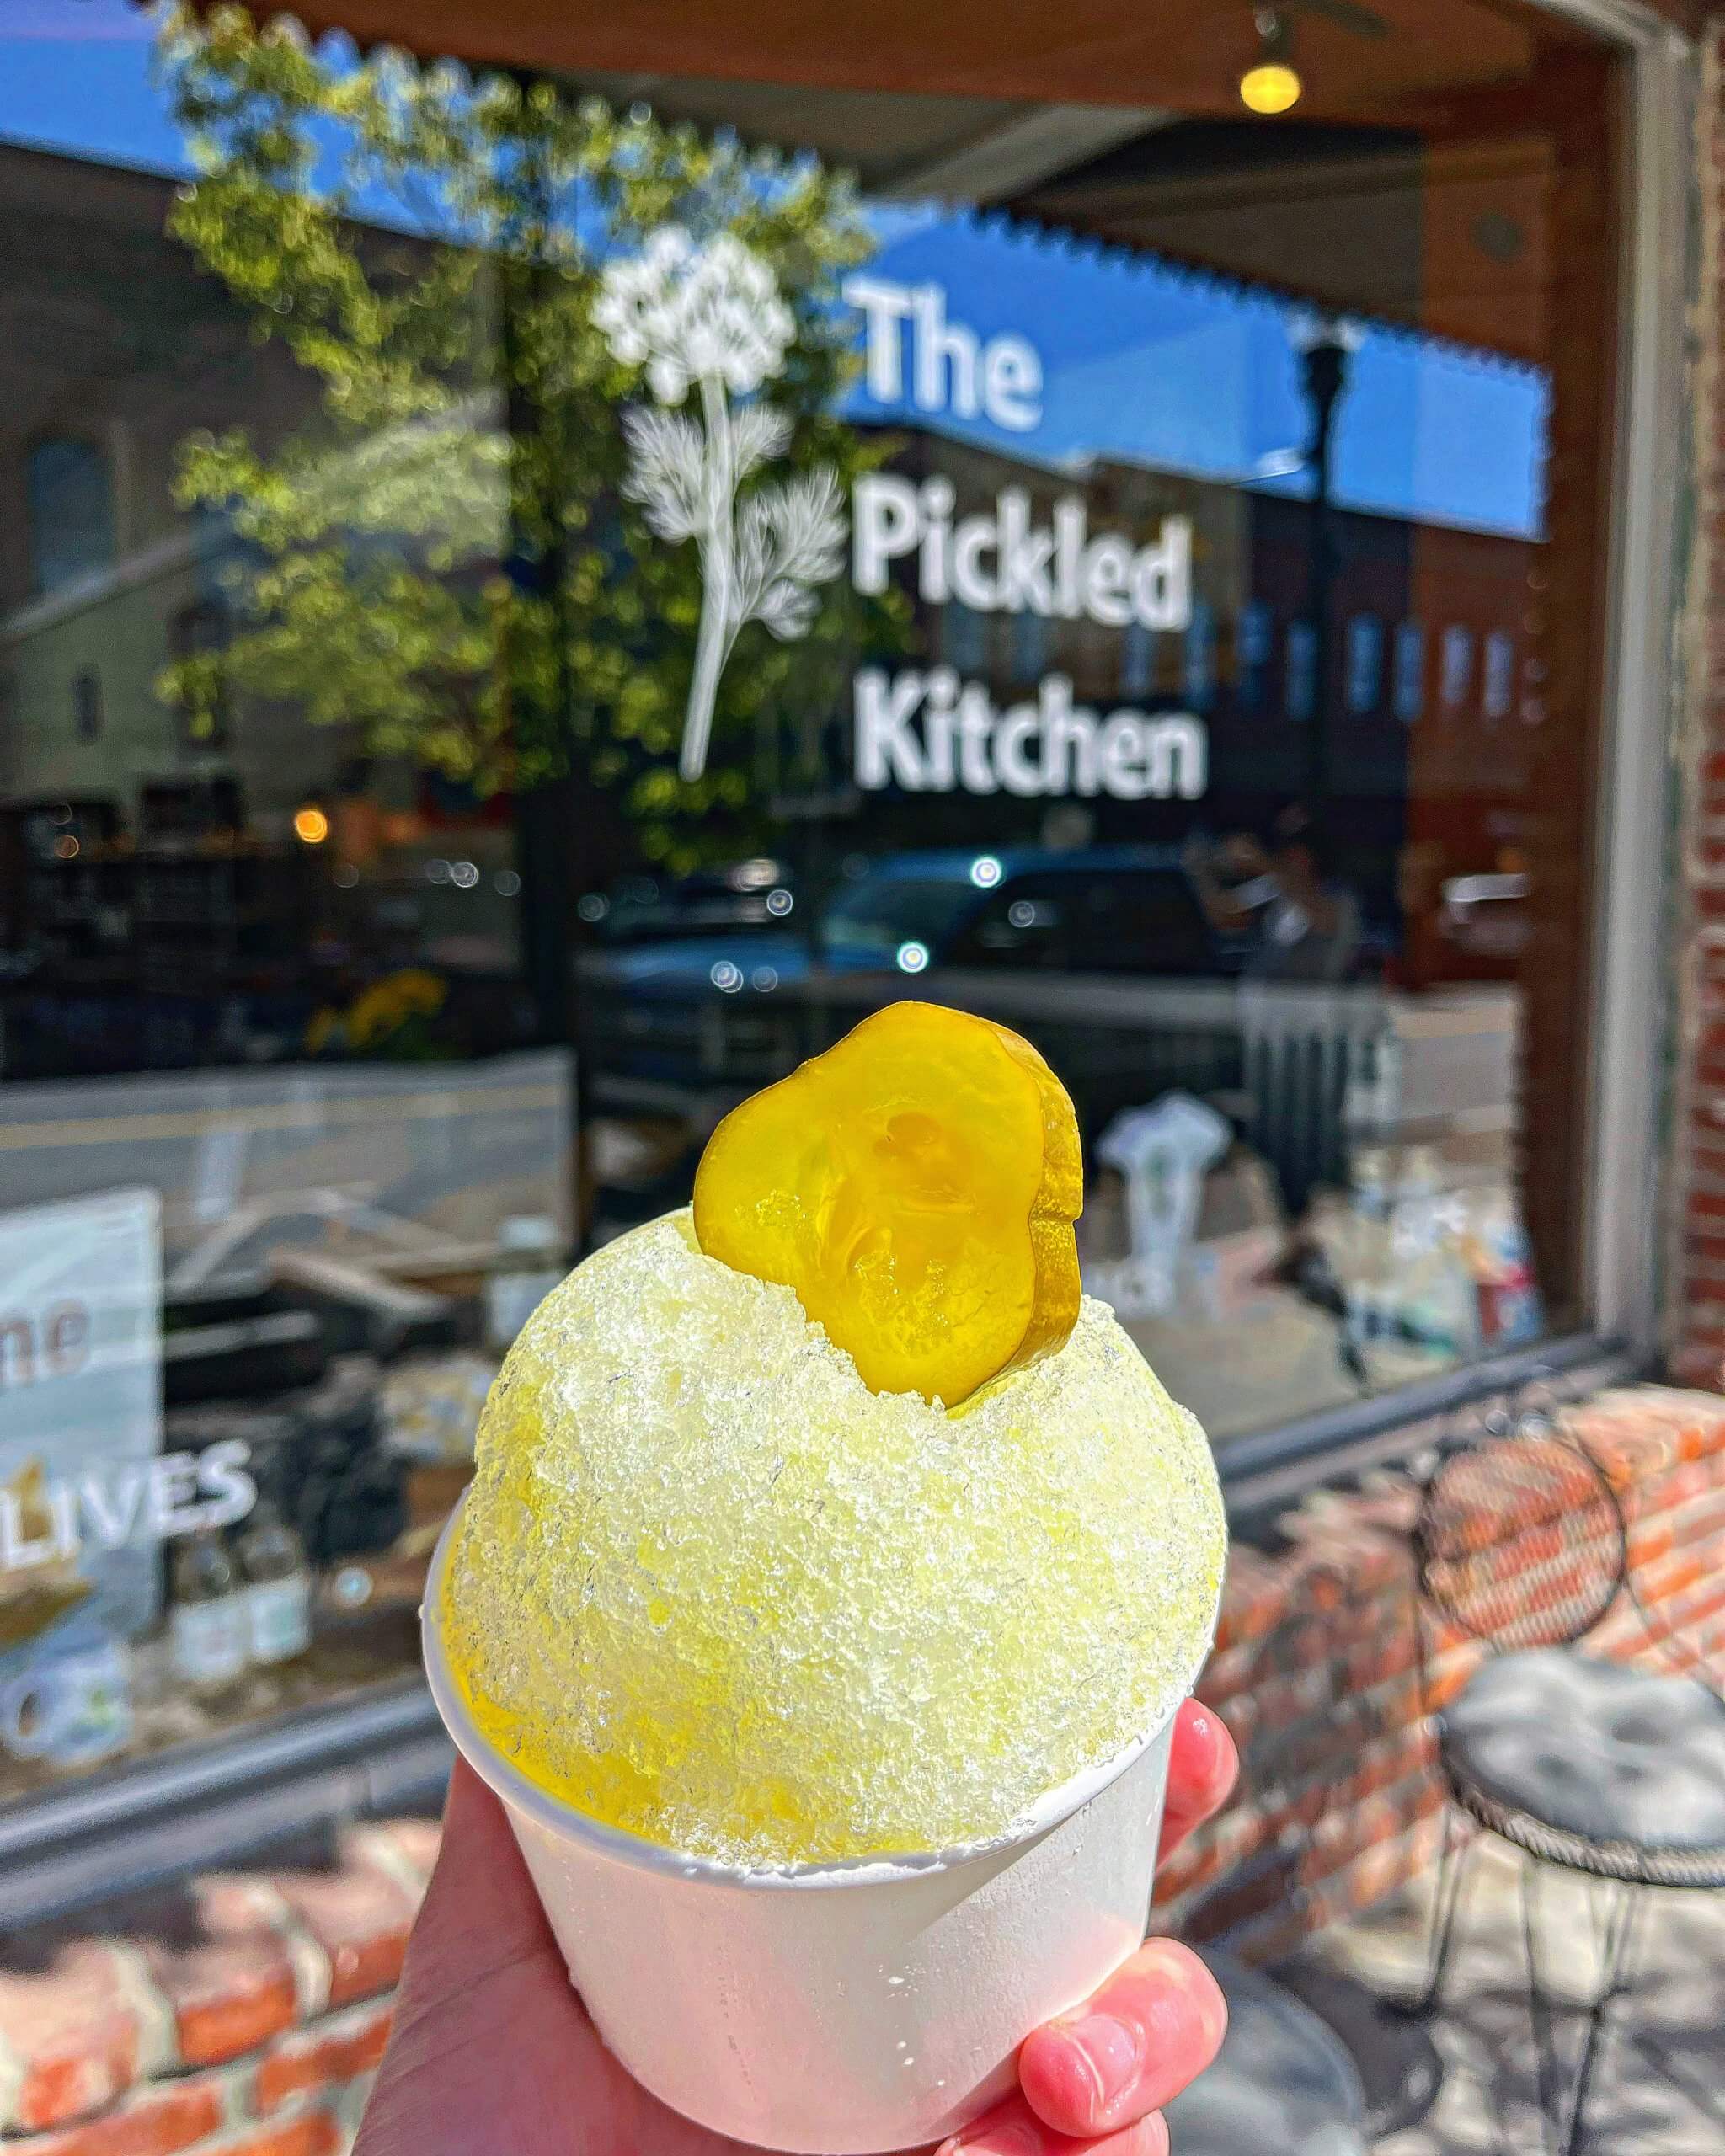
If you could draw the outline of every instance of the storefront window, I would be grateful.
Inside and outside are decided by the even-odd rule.
[[[9,717],[0,747],[0,1795],[409,1677],[423,1565],[467,1470],[478,1401],[521,1316],[571,1257],[686,1199],[702,1144],[726,1109],[889,1000],[911,994],[980,1010],[1035,1039],[1071,1089],[1087,1148],[1085,1273],[1218,1449],[1586,1325],[1573,1209],[1581,1081],[1569,994],[1588,966],[1577,862],[1600,624],[1552,595],[1591,589],[1605,536],[1584,520],[1612,333],[1597,280],[1559,250],[1605,68],[1530,44],[1473,109],[1459,32],[1446,102],[1258,121],[1175,69],[1099,131],[1089,101],[1030,129],[1017,101],[836,85],[708,79],[655,50],[628,76],[587,69],[577,24],[561,72],[523,78],[89,0],[105,26],[101,93],[0,96],[1,277],[20,332],[0,355],[0,652]],[[48,36],[67,84],[97,46]]]

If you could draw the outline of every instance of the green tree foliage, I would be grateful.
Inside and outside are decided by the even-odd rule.
[[[486,792],[538,785],[572,768],[617,798],[646,853],[676,868],[761,838],[746,765],[760,738],[799,733],[840,704],[855,651],[900,639],[895,603],[862,600],[838,577],[810,595],[807,632],[788,642],[749,625],[719,685],[706,771],[686,780],[676,769],[702,606],[700,556],[655,536],[632,481],[624,410],[649,399],[642,365],[620,357],[593,319],[606,273],[673,225],[700,244],[729,233],[770,269],[795,323],[782,369],[758,393],[778,416],[778,477],[830,469],[842,490],[882,452],[834,416],[855,363],[838,286],[872,246],[848,180],[809,159],[786,160],[538,83],[311,48],[294,25],[229,8],[167,21],[158,63],[199,175],[179,192],[169,228],[316,384],[315,420],[273,439],[256,430],[190,435],[179,447],[178,499],[226,529],[232,638],[168,669],[162,686],[199,728],[220,691],[291,702],[312,723],[348,728],[369,754],[410,759]]]

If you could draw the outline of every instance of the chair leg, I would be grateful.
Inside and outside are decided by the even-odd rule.
[[[1406,2013],[1423,2019],[1439,2001],[1453,1945],[1459,1908],[1476,1838],[1471,1824],[1451,1805],[1445,1809],[1438,1876],[1434,1893],[1425,1973],[1418,1993],[1406,2004]]]
[[[1590,2008],[1577,2083],[1567,2153],[1583,2147],[1586,2105],[1594,2075],[1604,2057],[1608,2031],[1605,2019],[1610,2004],[1626,1989],[1632,1961],[1632,1949],[1643,1903],[1632,1886],[1623,1883],[1607,1892],[1603,1921],[1595,1926],[1601,1980],[1599,1992]]]
[[[1521,1870],[1521,1907],[1538,2100],[1545,2141],[1561,2156],[1576,2156],[1583,2146],[1589,2097],[1605,2050],[1607,2009],[1627,1987],[1641,1905],[1632,1886],[1616,1883],[1605,1887],[1602,1920],[1589,1890],[1589,1908],[1600,1965],[1600,1986],[1588,2008],[1583,2047],[1568,2103],[1563,2101],[1562,2073],[1553,2002],[1542,1986],[1537,1938],[1541,1867],[1537,1860],[1525,1854]]]
[[[1526,1966],[1530,2018],[1534,2047],[1537,2101],[1541,2128],[1541,2148],[1561,2147],[1556,2100],[1558,2067],[1551,2004],[1541,1982],[1536,1940],[1538,1927],[1535,1908],[1540,1870],[1537,1860],[1524,1853],[1519,1874],[1521,1923]]]

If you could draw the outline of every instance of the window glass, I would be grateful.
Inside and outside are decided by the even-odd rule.
[[[1208,601],[1199,598],[1192,603],[1185,638],[1185,696],[1194,710],[1208,711],[1215,697],[1216,626],[1214,611]]]
[[[30,588],[45,595],[112,563],[115,547],[113,497],[107,456],[97,444],[75,438],[52,438],[38,442],[27,452],[25,501]]]
[[[1514,640],[1506,631],[1493,631],[1485,639],[1482,707],[1485,718],[1494,722],[1503,720],[1510,712],[1514,696]]]
[[[1270,609],[1263,600],[1251,600],[1242,609],[1238,646],[1240,702],[1242,710],[1255,712],[1263,709],[1265,702],[1267,678],[1274,647],[1274,620]]]
[[[1071,1090],[1087,1150],[1084,1276],[1227,1458],[1243,1441],[1589,1321],[1579,1283],[1585,848],[1610,387],[1608,69],[1444,0],[1419,40],[1313,35],[1310,99],[1274,123],[1250,118],[1201,40],[1137,48],[1131,82],[1001,26],[981,93],[940,44],[906,55],[782,8],[739,26],[722,82],[665,12],[625,72],[597,67],[577,10],[535,76],[90,0],[0,28],[0,1697],[34,1703],[0,1744],[0,1798],[407,1676],[427,1554],[469,1469],[478,1405],[524,1314],[573,1258],[684,1202],[716,1120],[878,1006],[909,993],[975,1009],[1033,1040]],[[1216,1155],[1119,1169],[1119,1118],[1182,1096],[1218,1120]],[[622,0],[612,61],[645,13]]]
[[[1311,623],[1297,620],[1288,623],[1284,643],[1284,696],[1287,715],[1291,720],[1306,721],[1312,718],[1316,693],[1317,638]]]
[[[1395,643],[1394,710],[1396,718],[1407,726],[1415,723],[1424,712],[1425,634],[1423,623],[1409,620],[1397,625]]]
[[[1376,708],[1380,700],[1383,643],[1382,623],[1373,615],[1358,613],[1348,623],[1346,653],[1346,702],[1348,711],[1356,717],[1366,716]]]
[[[1014,617],[1012,626],[1012,662],[1014,678],[1019,682],[1035,684],[1044,672],[1047,641],[1045,618],[1028,611]]]
[[[1119,686],[1122,695],[1141,696],[1151,691],[1155,677],[1157,633],[1136,619],[1128,624],[1122,638],[1121,661]]]
[[[1440,649],[1441,663],[1440,696],[1445,710],[1452,713],[1461,709],[1468,702],[1472,692],[1474,641],[1471,631],[1464,625],[1451,624],[1444,630]]]

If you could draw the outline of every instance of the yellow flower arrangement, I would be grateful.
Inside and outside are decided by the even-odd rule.
[[[307,1053],[315,1055],[345,1049],[351,1053],[362,1053],[387,1045],[416,1018],[430,1019],[441,1011],[447,999],[447,984],[423,969],[404,969],[365,988],[344,1013],[325,1006],[315,1013],[307,1026],[304,1040]]]

